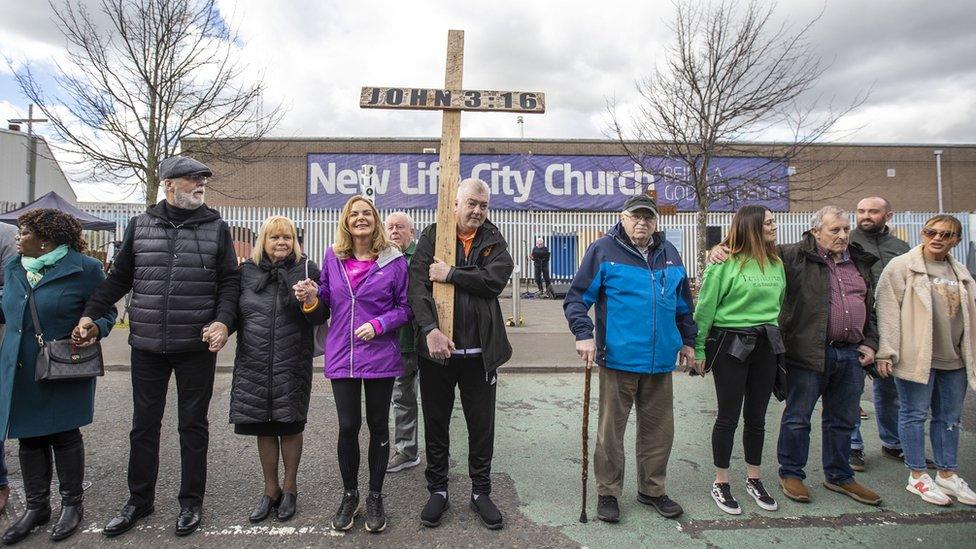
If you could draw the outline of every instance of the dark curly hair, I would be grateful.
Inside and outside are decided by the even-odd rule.
[[[18,226],[27,228],[38,237],[51,242],[57,245],[66,244],[70,247],[80,252],[84,252],[87,248],[87,243],[83,237],[81,224],[72,216],[57,209],[36,209],[25,213],[18,217]]]

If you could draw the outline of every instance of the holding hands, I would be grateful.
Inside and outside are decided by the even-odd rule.
[[[220,322],[214,322],[206,326],[202,331],[202,341],[208,343],[208,348],[210,352],[219,352],[227,342],[229,334],[228,326]]]
[[[90,317],[82,317],[79,321],[77,326],[73,330],[71,334],[72,343],[80,347],[85,347],[93,345],[97,340],[100,334],[100,330]]]
[[[317,298],[318,286],[315,282],[307,278],[293,285],[293,290],[298,301],[308,306],[311,306]]]

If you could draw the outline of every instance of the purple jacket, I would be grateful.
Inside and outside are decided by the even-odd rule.
[[[407,301],[408,265],[397,246],[391,246],[380,253],[375,264],[360,284],[356,292],[352,291],[342,263],[331,247],[327,250],[321,269],[319,296],[321,304],[330,307],[331,318],[325,342],[325,376],[330,379],[347,378],[382,378],[400,376],[402,367],[397,329],[411,320],[413,315]],[[367,342],[355,337],[354,332],[360,325],[375,319],[382,325],[382,333]]]

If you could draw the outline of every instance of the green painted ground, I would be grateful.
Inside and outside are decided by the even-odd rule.
[[[676,438],[669,469],[669,495],[683,505],[686,513],[677,521],[666,520],[636,501],[633,418],[625,444],[631,454],[627,470],[628,486],[621,501],[622,521],[614,526],[595,520],[595,485],[590,474],[589,524],[579,524],[582,374],[504,375],[500,378],[494,471],[512,477],[525,518],[560,530],[568,537],[587,547],[659,546],[684,547],[730,547],[774,544],[785,547],[817,547],[829,545],[858,545],[889,548],[927,546],[976,548],[976,508],[958,504],[944,510],[924,502],[904,489],[908,473],[902,465],[881,456],[873,417],[862,426],[867,445],[868,471],[858,475],[858,480],[884,497],[882,508],[868,507],[821,487],[819,419],[815,419],[810,463],[807,472],[814,502],[802,505],[786,499],[776,485],[775,439],[783,406],[773,400],[768,413],[764,476],[771,492],[781,504],[779,512],[762,512],[745,493],[743,480],[733,481],[733,489],[744,508],[744,514],[733,518],[717,509],[708,494],[713,473],[710,452],[710,434],[715,408],[713,381],[678,374],[675,381]],[[962,476],[976,483],[976,436],[964,431],[959,452]],[[452,458],[459,464],[466,463],[462,416],[456,410]],[[591,452],[595,441],[597,377],[593,376],[594,403],[591,413]],[[732,466],[744,478],[741,448],[737,443]],[[864,401],[864,409],[874,412],[870,402]]]

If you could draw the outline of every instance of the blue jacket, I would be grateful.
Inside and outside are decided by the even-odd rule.
[[[32,318],[27,302],[28,282],[18,254],[4,264],[5,288],[2,300],[2,307],[7,323],[0,353],[0,439],[34,437],[58,433],[89,424],[93,419],[95,380],[91,379],[39,383],[35,381],[35,365],[38,349]],[[62,339],[68,337],[82,315],[83,308],[90,295],[105,277],[100,262],[71,249],[68,254],[48,270],[34,289],[35,303],[45,340]],[[115,321],[116,311],[114,305],[107,314],[94,320],[102,338],[108,335]]]
[[[697,328],[692,316],[692,299],[686,272],[676,248],[664,239],[662,233],[655,233],[647,258],[631,243],[619,222],[604,236],[595,241],[587,250],[564,301],[564,312],[577,341],[594,338],[594,325],[587,312],[596,304],[596,360],[599,365],[622,371],[645,374],[667,373],[675,369],[677,355],[682,345],[694,347]]]

